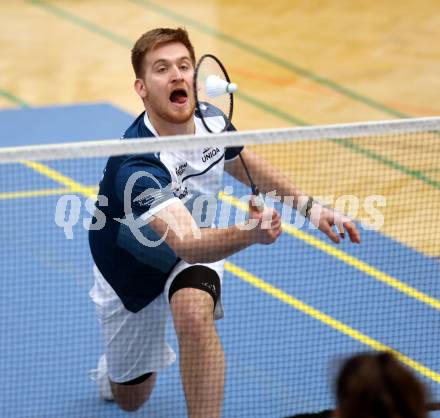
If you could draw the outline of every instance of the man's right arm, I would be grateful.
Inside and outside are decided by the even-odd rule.
[[[149,224],[161,238],[165,236],[165,241],[178,256],[189,263],[206,263],[218,261],[255,243],[268,244],[273,243],[281,233],[281,220],[279,215],[274,209],[268,209],[262,214],[250,205],[249,219],[242,224],[233,225],[225,228],[199,228],[185,206],[179,201],[171,204],[154,214],[150,220]]]

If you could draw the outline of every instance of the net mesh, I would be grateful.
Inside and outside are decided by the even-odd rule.
[[[94,369],[104,349],[105,337],[88,293],[94,282],[88,236],[100,179],[109,156],[152,153],[186,156],[200,149],[229,147],[241,144],[273,165],[302,190],[355,219],[363,240],[359,246],[345,240],[337,246],[288,205],[267,197],[266,206],[275,206],[283,218],[283,235],[272,245],[252,245],[226,258],[221,296],[226,317],[216,324],[227,360],[224,417],[280,417],[335,407],[331,386],[341,359],[359,351],[390,350],[425,383],[433,400],[440,399],[439,335],[437,328],[440,307],[439,264],[440,118],[401,121],[213,135],[206,137],[175,137],[146,140],[107,141],[0,149],[1,265],[2,324],[0,369],[2,416],[45,417],[53,416],[110,417],[125,416],[114,404],[99,401],[97,383],[89,379],[89,369]],[[185,399],[177,362],[160,372],[155,390],[140,414],[151,417],[186,417]],[[212,224],[221,228],[245,221],[250,189],[225,173],[214,207]],[[178,342],[170,317],[166,325],[167,342],[180,359]],[[204,223],[212,202],[206,200],[198,222]],[[126,338],[126,347],[134,342],[135,326]],[[231,237],[225,236],[220,244],[229,245]],[[271,186],[258,184],[261,191]],[[216,359],[207,368],[216,368]],[[145,246],[143,255],[152,250]]]

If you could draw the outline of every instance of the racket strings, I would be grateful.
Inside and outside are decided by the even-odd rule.
[[[195,70],[194,83],[194,91],[196,99],[196,105],[199,116],[207,130],[212,133],[219,133],[229,129],[231,122],[233,110],[233,95],[227,91],[230,89],[230,80],[225,68],[218,58],[210,54],[206,54],[200,58]]]

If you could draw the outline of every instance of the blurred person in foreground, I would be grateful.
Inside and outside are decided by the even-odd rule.
[[[327,410],[316,413],[304,414],[299,414],[288,418],[421,418],[426,418],[429,407],[427,403],[427,395],[424,387],[411,370],[402,365],[390,352],[375,352],[373,353],[361,353],[348,358],[342,365],[335,382],[335,394],[337,406],[336,410]]]

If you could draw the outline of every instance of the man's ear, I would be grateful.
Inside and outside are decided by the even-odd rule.
[[[141,79],[136,79],[134,83],[134,87],[136,92],[142,99],[146,99],[148,95],[148,92],[145,84],[143,80]]]

